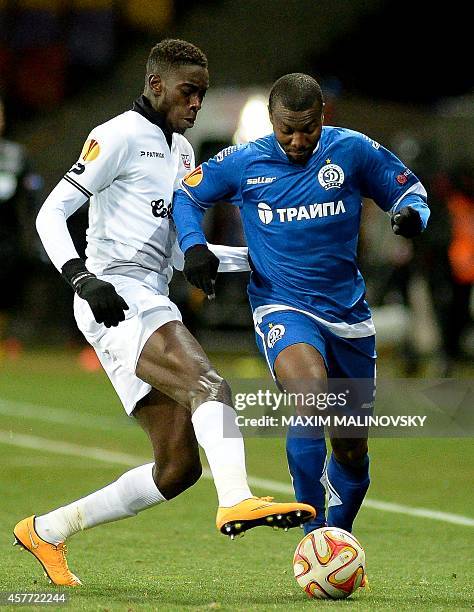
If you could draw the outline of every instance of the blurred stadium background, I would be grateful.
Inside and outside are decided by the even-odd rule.
[[[146,454],[139,432],[127,427],[119,402],[73,323],[71,292],[47,259],[33,229],[36,210],[63,173],[74,163],[91,128],[128,108],[142,90],[145,61],[151,46],[164,37],[181,37],[199,45],[209,57],[211,86],[195,128],[187,133],[199,163],[231,143],[266,134],[265,98],[273,81],[286,72],[308,72],[319,78],[327,101],[326,122],[362,131],[397,153],[422,179],[428,190],[433,214],[427,233],[415,242],[393,237],[387,217],[367,201],[360,243],[360,258],[378,331],[379,376],[472,377],[474,370],[473,292],[474,268],[474,72],[468,68],[471,36],[469,21],[453,9],[427,19],[426,3],[395,0],[240,0],[200,0],[0,0],[0,93],[5,109],[5,131],[0,136],[0,295],[0,428],[25,444],[23,450],[5,443],[3,486],[13,494],[0,516],[1,533],[9,531],[17,513],[25,514],[30,508],[30,487],[47,472],[46,488],[37,491],[39,512],[89,491],[116,476],[131,456],[95,472],[91,469],[102,465],[88,455],[80,463],[69,445],[61,458],[74,480],[66,480],[56,459],[27,436],[37,435],[140,456]],[[396,441],[397,454],[389,441],[375,441],[373,498],[473,515],[463,489],[474,471],[472,445],[455,441]],[[219,279],[216,302],[209,304],[176,273],[170,290],[187,323],[225,375],[235,378],[266,376],[264,361],[257,355],[245,290],[246,275],[228,275]],[[287,480],[282,441],[251,440],[249,444],[249,472],[261,477]],[[213,243],[244,244],[237,209],[220,205],[206,218],[208,238]],[[433,522],[421,527],[403,515],[377,515],[381,529],[393,530],[393,547],[408,530],[414,551],[417,538],[430,537]],[[375,558],[379,535],[371,508],[362,511],[360,534]],[[27,167],[14,171],[5,160],[5,140],[22,144]],[[79,251],[84,252],[87,205],[68,222]],[[373,571],[383,581],[392,563],[388,554]],[[441,481],[419,469],[428,454]],[[452,527],[439,547],[449,550],[459,527]],[[135,523],[152,529],[152,514]],[[84,567],[92,552],[79,545]],[[108,531],[122,544],[119,525]],[[182,501],[173,506],[186,522]],[[462,609],[465,601],[451,601],[451,609]],[[134,542],[145,537],[132,525]],[[433,552],[429,567],[440,569]],[[262,459],[270,447],[272,459],[268,464]],[[207,482],[209,509],[214,494]],[[124,582],[129,578],[126,565],[121,570]],[[109,567],[117,567],[117,558],[109,558]],[[267,539],[256,540],[262,551]],[[168,557],[170,571],[179,572]],[[288,557],[289,549],[274,555]],[[183,593],[181,605],[190,603]]]
[[[77,156],[90,129],[127,108],[142,89],[145,59],[152,44],[166,36],[182,37],[198,44],[208,53],[212,84],[196,127],[187,134],[195,147],[197,160],[202,161],[234,141],[249,139],[268,132],[264,100],[273,81],[286,72],[307,71],[320,79],[327,101],[326,122],[361,130],[396,152],[426,183],[434,213],[428,234],[414,243],[393,238],[386,217],[368,203],[361,239],[360,261],[367,280],[369,302],[374,306],[379,336],[379,350],[391,350],[404,375],[429,373],[455,375],[459,359],[472,358],[474,341],[465,306],[472,284],[473,264],[458,278],[452,253],[455,240],[472,254],[472,215],[474,140],[474,76],[462,65],[468,46],[465,22],[450,14],[426,26],[423,4],[380,0],[340,2],[297,0],[282,2],[275,0],[233,2],[224,0],[193,3],[174,0],[0,0],[0,92],[5,108],[5,138],[24,144],[30,164],[28,176],[19,185],[15,204],[19,224],[10,226],[2,242],[7,250],[13,236],[21,247],[15,291],[18,296],[13,308],[3,308],[0,330],[4,354],[15,355],[25,346],[82,344],[72,318],[70,292],[46,259],[33,230],[34,211]],[[236,349],[255,354],[251,322],[245,296],[245,274],[220,279],[218,302],[208,305],[176,275],[171,292],[183,310],[186,321],[210,351]],[[219,207],[206,219],[209,240],[236,245],[244,243],[237,210]],[[457,236],[459,212],[452,200],[462,181],[470,191],[469,232]],[[87,212],[86,206],[69,221],[79,252],[83,252]],[[9,168],[1,167],[4,186]],[[9,187],[0,196],[6,202]]]
[[[17,243],[23,245],[16,287],[19,297],[14,310],[2,313],[3,352],[14,356],[23,346],[81,344],[70,310],[71,294],[45,257],[32,229],[35,210],[64,172],[75,161],[90,128],[129,107],[143,87],[144,61],[152,44],[167,35],[189,39],[203,48],[210,58],[211,87],[196,127],[187,133],[201,162],[232,142],[252,138],[268,132],[264,100],[273,81],[288,71],[308,71],[321,81],[327,102],[326,122],[361,130],[395,151],[425,181],[435,213],[427,236],[413,243],[392,237],[386,218],[368,204],[361,239],[360,258],[378,325],[379,349],[399,350],[404,376],[425,373],[426,358],[436,357],[433,374],[453,374],[458,358],[473,355],[473,334],[462,308],[472,283],[473,263],[462,280],[455,276],[450,249],[456,239],[469,241],[454,235],[457,208],[449,201],[460,180],[472,183],[474,151],[474,78],[463,66],[468,37],[463,35],[464,22],[449,14],[426,28],[424,7],[419,3],[370,0],[336,3],[325,1],[204,1],[197,4],[174,0],[143,1],[137,0],[0,0],[0,94],[5,102],[6,138],[24,144],[30,161],[29,199],[18,194]],[[255,351],[245,292],[245,276],[229,276],[220,280],[219,300],[210,307],[176,275],[171,293],[183,309],[187,323],[209,349]],[[237,210],[219,207],[207,218],[209,240],[237,245],[244,243]],[[83,252],[87,212],[86,206],[69,221],[78,249]],[[453,346],[452,335],[459,335],[459,345]],[[469,221],[472,229],[472,198]]]

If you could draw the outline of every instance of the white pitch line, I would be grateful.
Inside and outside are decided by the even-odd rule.
[[[143,464],[150,461],[150,457],[146,458],[129,454],[117,452],[95,447],[84,446],[68,442],[63,442],[30,435],[10,432],[0,430],[0,443],[17,447],[26,448],[57,454],[76,456],[101,461],[108,463],[130,467]],[[366,499],[363,504],[366,508],[387,512],[429,519],[452,524],[474,527],[474,519],[466,516],[427,509],[413,507],[370,499]],[[251,486],[286,494],[293,494],[293,487],[289,484],[272,480],[249,476],[248,481]],[[209,470],[203,470],[203,478],[213,479]]]
[[[430,519],[453,524],[465,526],[474,527],[474,518],[456,514],[432,510],[425,508],[420,508],[408,506],[366,498],[363,503],[363,506],[370,509]],[[282,493],[290,494],[294,493],[293,487],[286,483],[249,476],[248,480],[250,485]]]
[[[8,445],[31,449],[58,454],[74,456],[102,461],[108,463],[120,465],[131,466],[139,465],[152,461],[152,457],[146,458],[119,452],[106,450],[107,449],[79,445],[74,443],[58,441],[36,436],[5,431],[0,430],[0,442]]]
[[[75,412],[74,411],[28,403],[9,400],[0,397],[0,415],[29,418],[53,423],[79,426],[83,427],[108,431],[121,426],[127,426],[131,424],[131,419],[123,415],[120,417],[113,417],[98,415],[93,413]]]

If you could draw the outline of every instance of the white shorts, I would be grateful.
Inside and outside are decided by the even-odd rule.
[[[108,328],[96,322],[88,303],[76,295],[74,299],[74,314],[78,327],[95,350],[99,359],[120,399],[126,411],[130,415],[138,401],[149,393],[152,387],[135,375],[136,366],[143,347],[153,332],[170,321],[182,321],[178,307],[167,297],[157,293],[155,289],[143,282],[128,277],[116,275],[108,275],[101,278],[114,285],[117,291],[128,304],[129,310],[125,311],[125,320],[115,327]]]

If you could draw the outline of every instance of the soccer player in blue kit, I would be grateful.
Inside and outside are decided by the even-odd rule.
[[[257,342],[277,383],[288,392],[308,391],[308,380],[317,391],[326,388],[328,379],[361,379],[373,381],[375,377],[375,331],[365,294],[365,284],[355,262],[363,198],[370,198],[389,215],[394,233],[411,239],[425,229],[429,216],[426,190],[415,175],[392,153],[365,135],[345,128],[323,126],[323,96],[318,82],[309,75],[294,72],[275,81],[269,97],[269,111],[274,133],[247,144],[227,148],[184,178],[174,198],[174,218],[181,248],[185,255],[184,273],[191,283],[212,296],[219,260],[208,250],[201,224],[205,211],[217,201],[226,200],[240,207],[251,269],[248,293],[254,317]],[[324,431],[304,437],[290,427],[287,438],[287,457],[297,500],[312,504],[317,510],[316,518],[305,525],[306,533],[326,524],[350,531],[369,485],[369,462],[367,436],[344,438],[329,430],[332,452],[328,461]],[[325,486],[328,492],[328,512],[325,516]],[[373,386],[364,401],[373,402]]]

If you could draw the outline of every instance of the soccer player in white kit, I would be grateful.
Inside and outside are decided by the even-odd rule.
[[[171,215],[172,195],[181,178],[194,169],[194,153],[183,133],[194,124],[208,86],[207,59],[200,49],[185,41],[167,39],[154,46],[148,58],[144,94],[136,100],[132,109],[91,130],[78,161],[65,175],[46,200],[37,218],[37,228],[49,257],[75,291],[74,311],[77,324],[98,356],[128,414],[134,416],[150,438],[155,461],[130,470],[105,488],[42,516],[25,518],[14,527],[15,542],[36,556],[53,584],[74,586],[82,583],[67,567],[65,541],[71,535],[94,526],[132,516],[142,510],[175,497],[198,480],[201,474],[198,444],[203,447],[213,475],[219,502],[216,525],[222,533],[232,536],[260,524],[292,528],[314,517],[314,507],[298,503],[273,503],[270,498],[254,498],[247,484],[243,438],[236,426],[230,387],[212,366],[198,342],[182,324],[179,309],[167,298],[173,263],[181,259]],[[78,257],[67,228],[66,219],[90,198],[86,262]],[[241,249],[214,248],[220,259],[219,270],[239,270],[246,266],[246,256]]]

